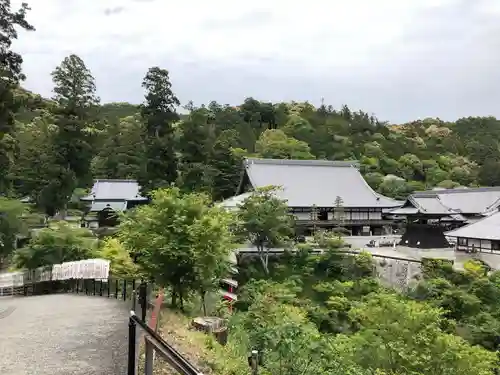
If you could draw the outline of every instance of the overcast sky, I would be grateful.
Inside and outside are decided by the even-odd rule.
[[[183,104],[192,99],[196,105],[213,100],[236,105],[249,96],[268,101],[307,100],[318,105],[323,97],[326,103],[338,107],[344,104],[376,115],[383,120],[399,122],[428,117],[440,117],[449,121],[463,116],[500,115],[500,0],[251,0],[28,0],[32,9],[28,19],[38,30],[32,33],[22,33],[14,48],[23,54],[27,88],[50,97],[52,88],[50,73],[66,55],[74,53],[82,57],[95,76],[99,94],[103,102],[116,101],[142,102],[141,80],[149,67],[158,66],[169,69],[174,90]],[[12,0],[14,6],[22,1]]]

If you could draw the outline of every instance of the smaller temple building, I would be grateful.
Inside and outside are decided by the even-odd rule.
[[[446,239],[445,233],[472,223],[476,222],[497,211],[500,205],[500,187],[481,188],[441,189],[413,193],[408,197],[403,206],[392,211],[391,214],[406,217],[406,229],[400,243],[404,246],[423,248],[443,248],[451,246]]]
[[[246,158],[243,163],[243,169],[240,183],[235,196],[223,202],[222,205],[228,209],[236,209],[255,189],[270,186],[276,186],[281,189],[276,193],[278,197],[286,201],[290,209],[290,213],[295,216],[297,226],[304,234],[308,234],[316,228],[330,228],[341,227],[346,229],[353,235],[376,235],[391,232],[394,222],[386,217],[386,211],[399,207],[404,203],[381,195],[375,192],[367,183],[362,176],[355,161],[301,160],[290,160]]]
[[[462,227],[445,233],[445,236],[449,237],[456,238],[456,250],[471,253],[482,252],[500,254],[500,212],[497,211],[483,219]]]
[[[84,215],[82,226],[92,229],[115,227],[119,221],[118,213],[128,210],[138,205],[147,203],[148,199],[140,195],[140,187],[136,180],[125,180],[102,179],[96,180],[89,195],[81,198],[81,200],[88,203],[88,208]]]

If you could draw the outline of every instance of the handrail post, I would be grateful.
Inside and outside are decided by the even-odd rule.
[[[123,281],[123,293],[122,298],[123,296],[123,301],[126,301],[127,297],[127,281],[125,278]]]
[[[137,300],[136,291],[134,290],[132,291],[131,302],[132,302],[131,307],[132,311],[136,311]]]
[[[145,362],[144,375],[152,375],[153,373],[154,359],[154,347],[153,345],[149,340],[147,336],[145,338]]]
[[[136,362],[136,322],[131,317],[136,314],[132,311],[130,312],[129,325],[128,350],[128,375],[136,375],[136,367],[137,369]]]
[[[139,301],[141,308],[141,317],[142,321],[146,321],[148,298],[147,294],[148,292],[147,288],[147,284],[143,281],[142,280],[139,286]]]

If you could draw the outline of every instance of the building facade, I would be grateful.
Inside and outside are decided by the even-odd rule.
[[[148,199],[140,195],[140,187],[136,180],[124,180],[103,179],[95,181],[91,193],[87,196],[80,199],[88,204],[88,208],[83,217],[82,226],[92,229],[115,227],[119,221],[119,212],[123,212],[138,205],[147,203]]]
[[[497,211],[500,205],[500,187],[483,188],[443,189],[428,191],[416,192],[409,196],[401,208],[393,210],[392,214],[406,217],[406,230],[401,240],[400,245],[423,248],[442,248],[450,246],[445,234],[453,230],[479,221]]]
[[[457,251],[464,251],[468,253],[474,253],[478,252],[491,253],[500,255],[500,212],[496,211],[483,219],[457,229],[451,231],[445,232],[445,236],[455,238],[456,242],[455,247]]]
[[[391,229],[394,224],[393,220],[388,219],[386,213],[395,208],[401,206],[402,202],[388,198],[377,193],[366,183],[358,169],[358,163],[349,161],[303,160],[286,160],[249,158],[244,160],[241,180],[235,196],[223,202],[223,206],[229,209],[236,209],[250,194],[253,190],[271,185],[279,188],[276,194],[281,199],[286,200],[291,212],[295,217],[297,226],[307,232],[317,228],[327,228],[344,227],[354,235],[368,234],[382,234]]]

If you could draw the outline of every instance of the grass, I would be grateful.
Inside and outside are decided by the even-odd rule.
[[[158,332],[166,342],[170,344],[200,371],[204,374],[213,374],[209,364],[213,356],[212,352],[208,349],[207,342],[210,338],[203,333],[191,328],[191,318],[169,308],[163,307],[160,314],[160,321],[158,325]],[[157,354],[154,365],[154,375],[173,375],[178,373]],[[144,348],[141,349],[141,359],[139,363],[139,371],[143,371],[144,361]]]
[[[162,337],[185,357],[190,362],[202,372],[205,374],[210,374],[211,370],[208,364],[210,360],[211,354],[206,344],[208,339],[207,335],[202,332],[197,331],[191,327],[191,318],[185,316],[169,309],[163,309],[160,316],[159,332]],[[159,374],[170,374],[170,372],[159,372]],[[163,364],[158,361],[158,365]]]

